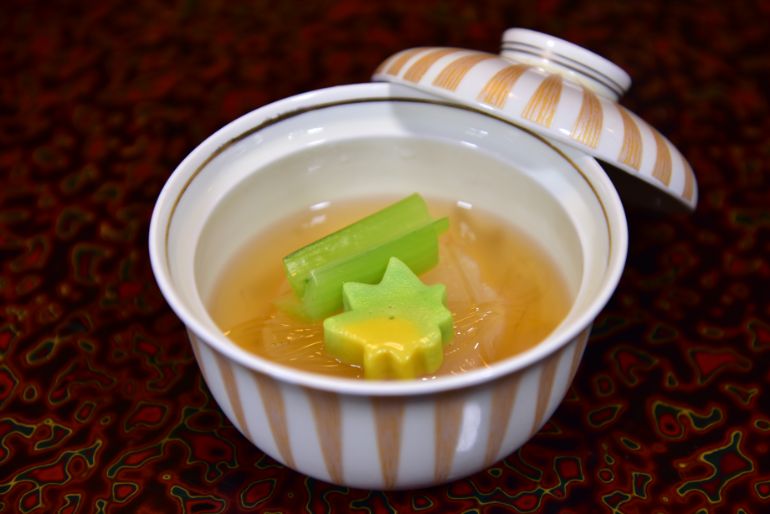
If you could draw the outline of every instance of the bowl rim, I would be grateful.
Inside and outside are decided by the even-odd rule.
[[[148,237],[151,266],[157,284],[166,301],[182,323],[213,351],[244,367],[271,377],[281,382],[323,391],[356,396],[417,396],[471,387],[512,374],[539,362],[568,344],[590,325],[614,292],[624,268],[628,243],[628,229],[621,201],[611,181],[595,159],[492,114],[454,103],[397,84],[379,83],[366,83],[330,87],[296,95],[260,107],[233,120],[206,138],[183,159],[164,184],[153,209]],[[178,292],[171,277],[167,251],[170,227],[176,208],[190,185],[211,160],[245,137],[280,121],[314,110],[367,102],[419,102],[468,111],[481,116],[494,118],[537,139],[549,147],[577,171],[593,192],[603,212],[609,239],[608,265],[598,294],[588,302],[582,313],[565,329],[548,335],[543,341],[520,353],[497,362],[486,368],[475,369],[461,374],[443,376],[428,380],[391,381],[353,379],[321,375],[279,364],[243,349],[227,338],[221,331],[213,330],[199,319]]]

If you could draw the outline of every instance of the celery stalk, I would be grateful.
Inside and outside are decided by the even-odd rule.
[[[310,280],[310,276],[313,271],[360,254],[430,222],[431,218],[426,203],[420,195],[415,193],[387,207],[306,246],[286,256],[283,260],[287,278],[296,295],[303,298],[306,286]],[[379,269],[380,277],[384,270],[387,258]]]
[[[334,313],[343,307],[342,285],[347,282],[376,283],[380,281],[391,257],[395,257],[406,263],[415,274],[419,274],[435,266],[438,261],[438,235],[448,228],[448,218],[443,218],[428,222],[369,248],[363,252],[330,262],[309,272],[301,298],[302,309],[305,315],[311,319],[320,319]]]

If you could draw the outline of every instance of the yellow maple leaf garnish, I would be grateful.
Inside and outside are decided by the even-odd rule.
[[[446,308],[446,289],[442,284],[426,285],[415,275],[409,267],[397,258],[391,258],[380,284],[370,284],[350,282],[343,285],[343,300],[345,312],[328,318],[324,322],[324,338],[327,351],[344,363],[362,366],[366,379],[400,378],[407,379],[434,372],[439,368],[443,360],[443,345],[452,338],[453,328],[451,312]]]

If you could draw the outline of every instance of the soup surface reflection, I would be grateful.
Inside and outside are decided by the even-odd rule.
[[[426,284],[443,283],[447,288],[448,306],[454,317],[455,336],[444,350],[444,362],[435,376],[454,374],[488,365],[526,350],[546,337],[568,313],[571,301],[566,285],[551,257],[531,239],[510,224],[493,215],[460,202],[437,201],[427,198],[433,217],[449,216],[450,229],[440,236],[440,260],[436,267],[420,276]],[[309,323],[299,321],[284,313],[274,305],[275,300],[291,292],[283,272],[282,258],[291,252],[363,217],[392,202],[395,198],[372,198],[364,200],[336,202],[296,213],[257,236],[236,254],[219,279],[208,304],[212,318],[231,340],[251,352],[278,363],[311,372],[350,378],[362,378],[362,369],[338,362],[324,351],[322,322]]]

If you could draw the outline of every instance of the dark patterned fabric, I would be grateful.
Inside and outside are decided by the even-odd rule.
[[[281,2],[251,1],[9,1],[0,10],[0,481],[0,512],[369,512],[754,513],[770,511],[770,294],[770,111],[766,89],[770,81],[770,3],[764,0],[732,2],[495,1]],[[670,138],[691,163],[699,179],[700,205],[692,216],[629,209],[631,243],[627,268],[616,294],[599,318],[573,386],[555,415],[529,443],[496,465],[467,479],[425,490],[385,493],[345,489],[309,479],[278,464],[240,436],[212,400],[202,380],[182,326],[160,296],[149,267],[146,244],[149,219],[156,196],[175,165],[208,134],[235,117],[272,100],[329,85],[366,81],[381,60],[401,49],[423,45],[456,46],[496,52],[503,29],[516,26],[540,29],[590,48],[625,67],[636,80],[623,103]]]

